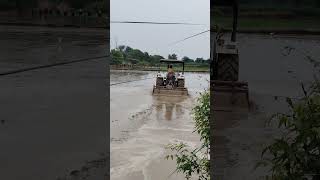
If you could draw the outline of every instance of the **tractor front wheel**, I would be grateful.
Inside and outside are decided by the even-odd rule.
[[[156,86],[163,86],[164,82],[162,77],[157,77],[156,84]]]

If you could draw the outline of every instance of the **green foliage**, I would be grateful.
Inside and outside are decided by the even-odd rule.
[[[200,147],[196,148],[191,151],[189,147],[185,144],[181,142],[176,144],[169,144],[166,148],[176,153],[175,154],[167,155],[166,158],[167,159],[171,158],[172,160],[175,159],[177,166],[175,172],[183,173],[186,179],[189,179],[194,176],[197,176],[199,180],[206,180],[210,179],[209,175],[210,165],[209,159],[210,149],[210,128],[209,124],[210,106],[210,95],[208,91],[202,93],[198,99],[197,105],[193,108],[193,113],[195,125],[195,131],[200,135],[200,139],[202,143]]]
[[[111,64],[122,64],[122,60],[124,59],[123,54],[122,55],[121,51],[114,49],[112,49],[111,52]]]
[[[71,7],[77,9],[81,9],[79,8],[97,11],[102,11],[100,12],[105,13],[108,11],[109,7],[109,1],[105,0],[98,0],[94,1],[90,0],[49,0],[52,2],[58,4],[63,1],[69,3]],[[1,10],[18,9],[18,10],[21,9],[36,8],[38,5],[38,0],[0,0],[0,8]]]
[[[99,0],[95,1],[84,1],[83,4],[78,4],[77,6],[81,8],[83,8],[89,11],[96,12],[106,13],[108,12],[110,7],[108,6],[110,6],[109,1],[105,0]],[[78,3],[77,1],[76,3]]]
[[[16,2],[11,0],[0,0],[0,10],[4,10],[11,9],[16,7]]]
[[[195,62],[198,63],[205,63],[207,61],[202,58],[196,58]]]
[[[262,153],[262,161],[256,166],[270,166],[272,174],[271,178],[277,180],[298,180],[302,179],[308,175],[320,174],[320,93],[319,82],[317,78],[311,87],[311,91],[307,92],[306,88],[301,83],[302,90],[304,94],[303,98],[296,101],[288,98],[286,100],[290,110],[289,112],[284,114],[280,113],[274,115],[272,119],[278,121],[278,128],[283,129],[285,133],[279,138],[274,139],[272,143],[265,148]],[[310,57],[307,59],[312,63],[316,64],[318,61],[310,61]]]
[[[178,59],[178,58],[177,54],[172,54],[170,55],[169,53],[168,58],[169,59]]]
[[[267,152],[271,154],[272,158],[264,158],[264,162],[271,165],[272,175],[273,179],[301,179],[307,174],[319,174],[320,172],[320,130],[320,95],[313,95],[311,96],[307,96],[299,102],[293,103],[291,99],[287,99],[289,105],[292,111],[288,114],[278,114],[273,117],[278,121],[279,128],[283,128],[288,132],[279,139],[275,139],[273,143],[265,148],[262,154],[263,158]]]
[[[209,92],[205,92],[201,94],[198,100],[198,104],[194,107],[193,111],[194,115],[195,126],[196,132],[200,135],[201,139],[200,139],[205,147],[209,147],[210,137],[210,127],[209,123],[210,111],[210,94]]]
[[[36,7],[37,3],[37,1],[35,0],[28,0],[30,1],[22,0],[14,0],[15,4],[15,6],[17,9],[30,8]]]
[[[141,50],[132,48],[128,46],[121,45],[115,50],[119,51],[122,55],[122,58],[120,58],[120,62],[118,63],[125,63],[145,65],[149,65],[154,66],[158,64],[160,60],[165,58],[159,55],[151,55],[147,52],[142,52]],[[200,69],[208,69],[208,68],[207,64],[208,60],[203,60],[203,58],[196,58],[198,59],[197,63],[202,65],[201,66]],[[176,59],[179,57],[175,54],[169,54],[168,57],[170,59]],[[193,60],[187,57],[184,58],[188,58],[188,62],[196,64],[195,63]],[[116,49],[111,50],[112,51]]]
[[[186,63],[193,63],[194,61],[195,60],[188,58],[190,57],[185,56],[182,58],[182,62],[183,61]]]

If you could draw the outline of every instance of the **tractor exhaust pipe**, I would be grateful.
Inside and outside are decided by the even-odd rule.
[[[237,25],[238,21],[238,4],[237,0],[233,0],[233,26],[231,38],[231,41],[234,42],[236,41]]]

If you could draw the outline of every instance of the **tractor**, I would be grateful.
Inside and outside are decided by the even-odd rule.
[[[184,62],[180,60],[170,59],[161,59],[160,61],[159,70],[156,77],[156,82],[154,86],[153,87],[153,95],[174,95],[172,96],[188,95],[188,91],[185,85],[184,66]],[[166,63],[168,71],[170,69],[174,69],[178,70],[177,66],[173,66],[174,64],[177,65],[182,65],[182,69],[181,72],[176,71],[178,72],[169,71],[166,73],[161,73],[161,65]]]
[[[215,97],[214,105],[218,107],[230,107],[232,106],[249,107],[249,102],[248,83],[239,81],[239,53],[236,39],[238,16],[238,4],[237,0],[229,0],[225,1],[216,1],[213,5],[231,6],[233,10],[233,21],[231,35],[230,39],[224,37],[222,28],[216,27],[217,32],[216,35],[210,37],[215,37],[212,39],[211,56],[212,61],[210,65],[211,73],[210,75],[211,83],[210,87]]]

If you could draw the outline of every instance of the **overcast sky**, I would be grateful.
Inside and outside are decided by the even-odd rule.
[[[202,57],[206,59],[209,58],[210,45],[209,40],[210,36],[209,32],[187,40],[175,45],[168,45],[174,42],[206,30],[210,29],[210,0],[111,0],[110,13],[111,21],[145,21],[168,22],[177,22],[203,24],[198,26],[182,25],[160,25],[138,24],[120,24],[112,23],[110,28],[110,42],[111,48],[115,48],[116,45],[125,45],[145,51],[149,52],[151,54],[158,54],[163,56],[166,58],[168,54],[174,53],[178,54],[179,60],[183,56],[187,56],[191,58]]]

